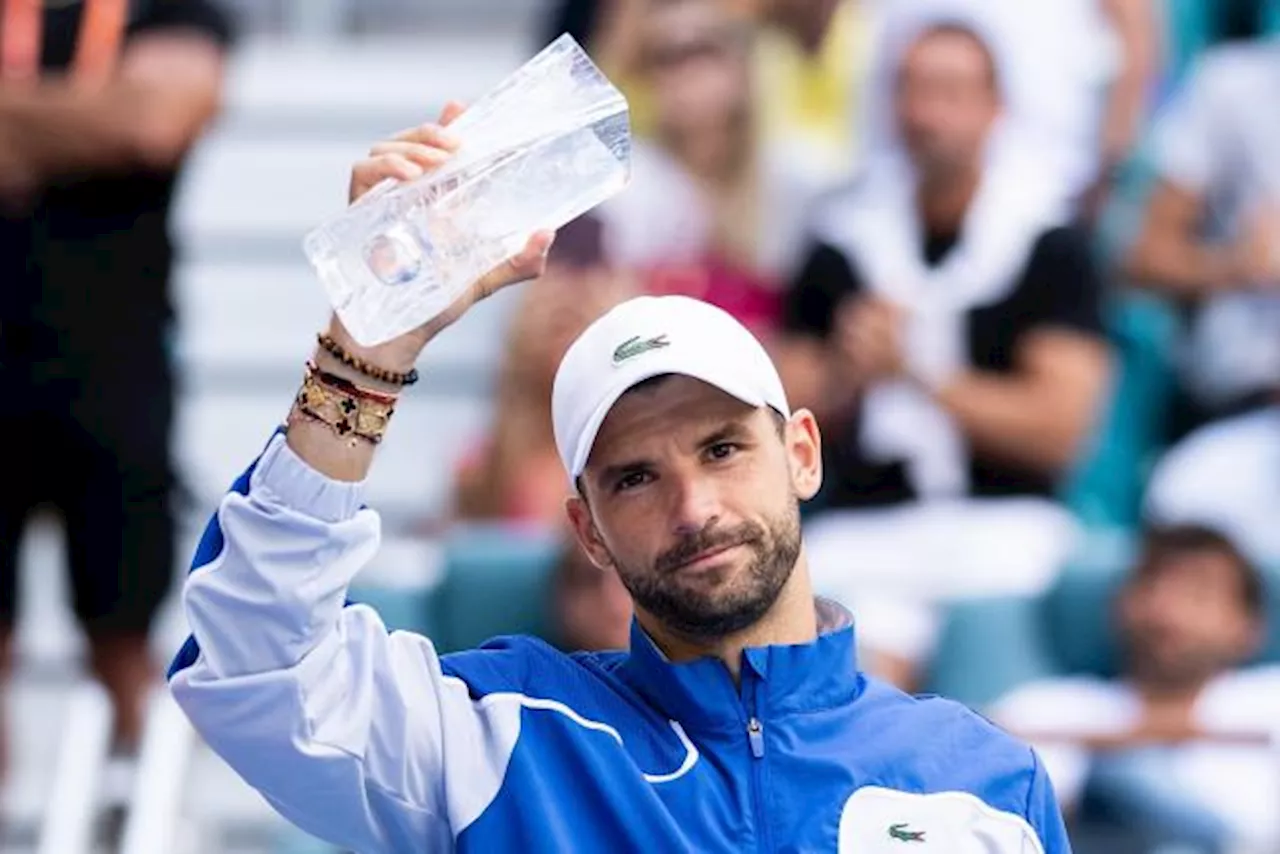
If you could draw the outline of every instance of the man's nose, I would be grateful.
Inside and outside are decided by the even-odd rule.
[[[699,476],[693,473],[686,473],[670,479],[673,483],[672,516],[673,533],[684,536],[696,534],[712,525],[720,514],[718,496],[714,485],[709,478]]]

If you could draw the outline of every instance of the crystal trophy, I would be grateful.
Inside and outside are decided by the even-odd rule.
[[[535,231],[558,228],[621,191],[630,180],[631,135],[627,101],[568,34],[561,36],[469,108],[448,127],[461,146],[443,166],[411,183],[383,182],[343,212],[308,233],[303,249],[320,278],[333,308],[351,335],[364,346],[376,346],[416,327],[442,312],[481,276],[518,253]]]

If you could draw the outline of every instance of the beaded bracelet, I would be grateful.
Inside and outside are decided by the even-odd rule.
[[[340,377],[321,371],[312,363],[308,363],[306,375],[294,403],[293,412],[327,425],[340,437],[349,438],[353,447],[360,439],[376,445],[382,441],[395,407],[396,397],[360,387]]]
[[[333,337],[326,333],[320,333],[317,337],[318,344],[332,356],[355,371],[378,381],[398,386],[411,386],[419,380],[419,374],[415,368],[403,373],[392,371],[377,366],[348,352]]]

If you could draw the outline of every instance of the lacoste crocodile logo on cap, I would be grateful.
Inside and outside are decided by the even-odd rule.
[[[897,823],[888,827],[888,834],[891,839],[902,842],[925,842],[925,831],[908,830],[908,823]]]
[[[670,344],[666,335],[662,334],[648,339],[643,339],[639,336],[632,337],[618,346],[613,352],[612,359],[613,364],[617,365],[649,351],[666,347]]]

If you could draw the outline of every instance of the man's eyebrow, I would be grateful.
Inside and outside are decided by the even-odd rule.
[[[744,422],[739,420],[735,420],[723,424],[702,439],[699,443],[700,448],[728,441],[741,441],[750,437],[750,431]]]

